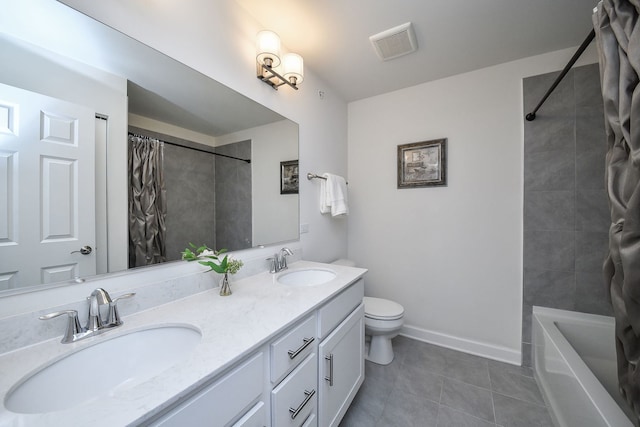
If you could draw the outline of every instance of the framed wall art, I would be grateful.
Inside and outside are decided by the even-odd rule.
[[[280,194],[298,194],[299,190],[299,175],[298,171],[299,169],[298,165],[299,161],[297,160],[292,160],[290,161],[286,161],[280,162],[280,173],[281,177],[280,184]]]
[[[441,139],[398,145],[397,150],[397,188],[409,188],[439,186],[447,186],[447,138]]]

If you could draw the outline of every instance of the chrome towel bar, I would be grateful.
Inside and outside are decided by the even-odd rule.
[[[308,180],[317,179],[321,179],[326,180],[326,178],[322,176],[311,173],[309,173],[307,174],[307,178]]]
[[[324,177],[316,174],[311,173],[307,173],[307,178],[308,180],[317,179],[321,179],[325,180],[328,179]],[[348,186],[348,181],[347,184]]]

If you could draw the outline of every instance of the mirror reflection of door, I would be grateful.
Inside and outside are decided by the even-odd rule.
[[[45,284],[96,274],[96,252],[80,251],[85,245],[95,249],[95,199],[94,162],[95,112],[86,107],[0,83],[0,290],[41,283]]]

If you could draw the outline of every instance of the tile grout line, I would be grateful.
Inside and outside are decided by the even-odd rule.
[[[440,404],[439,406],[447,408],[454,412],[462,414],[465,416],[470,417],[474,419],[479,420],[485,423],[494,424],[492,425],[497,425],[496,421],[492,422],[485,419],[469,413],[464,411],[460,409],[454,408],[445,404]]]
[[[497,420],[495,406],[494,395],[493,386],[493,382],[490,368],[488,368],[489,379],[491,398],[492,408],[493,412],[494,422],[497,426]]]
[[[508,395],[503,393],[497,392],[491,392],[501,396],[521,402],[534,405],[539,407],[543,407],[549,410],[549,408],[543,403],[542,405],[538,403],[537,403],[527,400],[521,398]]]

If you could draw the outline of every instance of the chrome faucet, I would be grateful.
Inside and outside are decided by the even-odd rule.
[[[91,294],[89,298],[89,313],[86,328],[87,331],[96,332],[104,327],[104,323],[100,311],[100,306],[108,304],[112,301],[108,292],[101,288],[96,288]]]
[[[282,248],[279,254],[279,271],[284,270],[288,268],[286,256],[291,256],[294,254],[293,253],[289,248],[285,247],[283,248]]]
[[[101,288],[96,288],[87,299],[89,300],[89,312],[86,327],[82,327],[78,319],[78,314],[76,310],[64,310],[47,314],[39,317],[40,320],[48,320],[63,315],[68,315],[68,321],[66,330],[61,342],[64,343],[71,343],[90,336],[96,335],[108,329],[116,327],[122,324],[117,307],[117,303],[120,299],[129,298],[135,295],[135,293],[128,293],[112,300],[107,291]],[[109,305],[108,317],[106,323],[103,319],[100,308],[102,305]]]
[[[275,273],[279,272],[288,268],[287,261],[286,257],[294,254],[289,248],[285,247],[280,250],[280,252],[275,254],[272,258],[267,259],[270,263],[270,273],[274,274]]]

